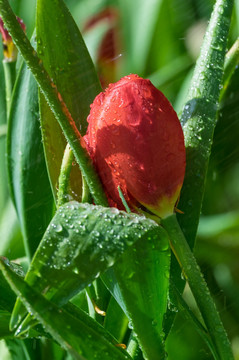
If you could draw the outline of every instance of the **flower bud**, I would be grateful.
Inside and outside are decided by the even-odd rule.
[[[8,32],[4,27],[4,25],[2,20],[0,17],[0,32],[2,36],[4,58],[6,62],[12,62],[16,61],[17,55],[17,49],[14,44],[11,37]],[[25,31],[26,28],[25,25],[22,20],[18,17],[16,17],[23,30]]]
[[[109,6],[89,18],[84,27],[83,32],[86,33],[98,28],[99,32],[103,25],[107,29],[103,36],[98,43],[98,46],[96,56],[96,61],[97,71],[99,75],[101,85],[104,89],[107,85],[108,87],[109,82],[114,81],[116,73],[117,65],[121,55],[119,53],[121,41],[120,42],[119,25],[119,14],[116,8]]]
[[[120,209],[124,209],[118,190],[120,188],[130,208],[134,209],[141,205],[160,217],[165,217],[173,213],[183,182],[185,170],[185,152],[184,139],[181,125],[175,112],[166,97],[147,80],[143,79],[136,75],[130,75],[123,78],[115,84],[111,84],[106,90],[98,95],[93,102],[88,120],[89,125],[85,138],[88,150],[103,184],[111,206],[115,206]]]

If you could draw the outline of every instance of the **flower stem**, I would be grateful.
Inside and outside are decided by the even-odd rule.
[[[5,81],[6,100],[6,103],[7,117],[9,116],[11,100],[12,90],[14,85],[16,72],[15,68],[16,64],[16,62],[8,62],[3,60],[3,65]]]
[[[57,208],[58,208],[66,202],[68,201],[68,194],[69,184],[70,174],[72,166],[72,162],[74,158],[74,156],[68,143],[65,149],[63,159],[62,161],[60,174],[59,179],[59,186],[57,204]]]
[[[171,247],[183,271],[183,273],[191,289],[211,338],[218,353],[218,357],[222,360],[234,360],[230,344],[226,333],[213,300],[210,294],[209,290],[194,256],[185,238],[177,221],[175,213],[167,218],[161,219],[161,224],[168,233],[170,241]]]
[[[36,52],[33,48],[18,22],[7,0],[0,0],[0,15],[16,46],[21,53],[26,63],[30,69],[54,114],[62,129],[67,141],[71,148],[78,163],[96,204],[107,206],[108,204],[103,188],[98,176],[95,171],[93,165],[84,145],[84,140],[81,136],[71,115],[61,95],[58,91],[55,85],[51,80]]]

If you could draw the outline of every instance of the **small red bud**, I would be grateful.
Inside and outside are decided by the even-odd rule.
[[[118,190],[118,185],[131,209],[140,204],[162,218],[173,213],[175,204],[179,196],[183,182],[185,170],[185,150],[183,132],[176,113],[167,99],[159,90],[155,88],[149,80],[143,79],[136,75],[130,75],[123,78],[115,84],[111,84],[106,90],[98,95],[93,102],[88,120],[89,125],[85,138],[88,150],[104,186],[111,206],[116,206],[120,209],[124,209]]]
[[[83,31],[86,33],[99,26],[105,25],[108,28],[98,45],[97,53],[96,58],[96,63],[98,72],[102,87],[104,88],[115,78],[117,63],[120,58],[121,54],[119,54],[120,46],[121,40],[120,42],[119,25],[119,14],[116,8],[109,6],[103,10],[97,13],[88,20],[85,25]]]
[[[6,29],[5,30],[4,24],[1,18],[0,19],[0,32],[2,36],[3,46],[4,57],[5,61],[10,62],[16,61],[17,55],[17,50],[14,44],[10,35]],[[22,20],[18,17],[16,17],[19,23],[24,31],[26,30],[26,27]]]

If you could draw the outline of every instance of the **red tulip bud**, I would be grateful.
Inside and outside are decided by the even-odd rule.
[[[118,190],[119,186],[130,208],[133,209],[140,204],[162,218],[172,214],[182,186],[185,170],[185,150],[183,133],[177,115],[166,97],[147,80],[143,79],[136,75],[131,75],[123,78],[115,84],[111,84],[106,90],[98,95],[93,102],[88,120],[89,125],[85,138],[88,150],[103,184],[111,206],[116,206],[120,209],[124,209]]]
[[[8,32],[4,27],[4,24],[1,18],[0,19],[0,32],[2,36],[3,46],[4,57],[5,61],[9,62],[13,62],[16,61],[17,55],[17,50],[13,42],[11,37]],[[25,31],[26,27],[22,20],[18,17],[16,17],[23,30]]]

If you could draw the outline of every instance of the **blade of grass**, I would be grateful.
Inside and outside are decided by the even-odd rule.
[[[193,247],[198,224],[202,201],[207,170],[214,130],[216,123],[216,117],[221,86],[223,75],[224,60],[226,51],[227,41],[233,4],[233,0],[217,0],[209,24],[204,40],[200,55],[197,62],[181,118],[185,139],[187,164],[185,178],[178,208],[184,212],[184,215],[178,217],[179,222],[190,246]]]

